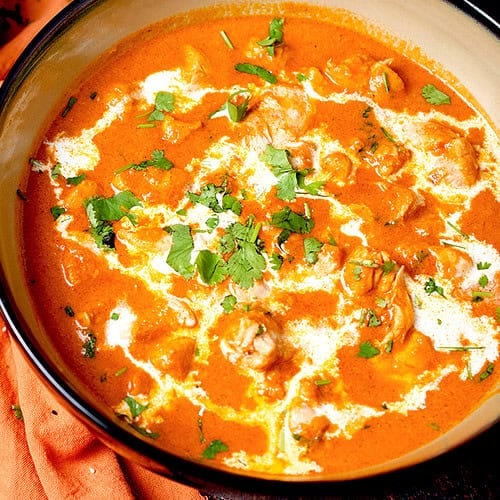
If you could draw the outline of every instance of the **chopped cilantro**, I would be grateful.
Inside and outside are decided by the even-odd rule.
[[[316,195],[325,183],[321,181],[305,184],[305,178],[310,170],[298,171],[294,169],[290,161],[290,154],[288,150],[284,149],[277,149],[268,144],[261,158],[264,162],[270,166],[273,173],[278,178],[277,189],[277,197],[286,201],[290,201],[296,199],[296,193],[300,188],[312,195]]]
[[[198,203],[208,207],[216,213],[221,213],[228,210],[232,211],[236,215],[240,215],[242,210],[241,202],[239,201],[227,191],[224,181],[221,185],[217,185],[210,183],[204,186],[199,194],[188,192],[187,195],[189,199],[192,203]]]
[[[96,347],[97,339],[94,333],[90,332],[86,335],[86,339],[83,344],[82,349],[82,353],[85,358],[94,358],[96,354]]]
[[[321,250],[324,244],[317,239],[313,237],[309,237],[304,239],[304,245],[305,259],[307,263],[314,264],[318,261],[318,254]]]
[[[470,237],[467,233],[463,232],[458,226],[448,221],[447,222],[447,223],[450,227],[464,238],[467,239],[471,238]]]
[[[205,284],[212,285],[222,282],[226,277],[228,273],[226,262],[219,255],[207,250],[201,250],[196,259],[196,266],[201,279]]]
[[[303,214],[298,213],[291,210],[290,207],[286,206],[281,210],[271,215],[271,224],[275,227],[280,228],[286,231],[293,233],[306,234],[311,232],[314,226],[314,222],[307,213]]]
[[[60,163],[56,163],[52,169],[51,170],[51,178],[55,180],[58,178],[61,173],[62,166]]]
[[[118,320],[120,316],[119,315],[117,312],[112,312],[111,316],[110,316],[112,320],[116,321]]]
[[[301,73],[297,73],[296,75],[297,81],[302,82],[308,81],[308,77],[305,75]]]
[[[17,419],[21,421],[25,420],[24,419],[22,411],[20,406],[18,405],[11,405],[11,410],[12,410],[15,417]]]
[[[374,346],[371,342],[367,341],[361,343],[358,354],[357,355],[358,357],[362,357],[367,359],[371,358],[380,354],[380,350]]]
[[[66,305],[68,306],[65,306],[64,310],[67,316],[72,317],[76,316],[75,315],[74,311],[70,305]]]
[[[235,307],[237,302],[237,298],[233,295],[229,295],[225,296],[221,304],[223,309],[225,313],[228,313],[234,310],[234,306]]]
[[[61,114],[61,115],[63,118],[67,116],[68,112],[69,113],[76,103],[78,99],[76,97],[72,96],[68,99],[68,100],[66,105]]]
[[[66,183],[69,185],[73,185],[74,186],[78,185],[86,179],[86,178],[85,174],[80,174],[80,175],[72,177],[70,177],[66,179]]]
[[[220,440],[216,439],[218,440],[214,440],[203,450],[202,457],[208,459],[214,459],[218,453],[225,452],[229,449],[227,445]]]
[[[249,74],[257,76],[262,79],[269,83],[273,84],[277,82],[277,77],[273,73],[266,69],[260,66],[249,63],[239,63],[235,65],[235,69],[240,72]]]
[[[449,96],[438,89],[432,84],[427,84],[422,88],[421,93],[422,97],[430,104],[435,105],[447,104],[451,104],[451,100]]]
[[[375,327],[379,326],[383,323],[382,322],[377,316],[374,310],[370,309],[366,311],[366,316],[367,326],[370,327]]]
[[[115,171],[115,174],[118,174],[130,169],[138,171],[144,170],[149,167],[152,167],[167,171],[173,168],[173,163],[164,156],[164,150],[154,150],[151,155],[151,159],[143,161],[137,164],[131,163],[124,166]]]
[[[140,205],[140,201],[129,191],[122,191],[113,196],[108,198],[100,196],[95,196],[85,201],[84,204],[90,224],[90,231],[99,248],[114,248],[114,243],[115,235],[111,223],[126,217],[135,225],[136,219],[134,215],[129,212],[130,209]]]
[[[238,222],[234,223],[227,228],[225,233],[220,242],[219,246],[221,253],[231,253],[227,263],[227,268],[229,275],[233,281],[245,289],[250,288],[253,284],[254,280],[260,279],[267,263],[261,253],[260,243],[258,240],[258,234],[261,227],[261,223],[255,224],[253,217],[249,217],[245,226]]]
[[[217,110],[209,115],[209,119],[216,118],[223,116],[227,116],[232,122],[238,122],[242,121],[245,116],[247,112],[249,103],[251,96],[250,92],[246,89],[242,89],[232,93],[221,107]],[[247,94],[243,101],[236,103],[234,102],[235,98],[242,94]]]
[[[58,206],[54,206],[50,208],[50,211],[52,215],[54,221],[55,221],[62,215],[66,212],[66,209],[63,207]]]
[[[167,264],[184,277],[189,279],[193,276],[194,270],[194,266],[191,262],[191,255],[194,248],[194,244],[189,225],[175,224],[164,229],[172,235],[172,244],[167,259]]]
[[[151,439],[158,439],[161,435],[158,433],[137,425],[133,423],[129,423],[130,426],[137,432],[142,435]]]
[[[127,405],[130,411],[132,418],[136,418],[144,412],[149,406],[149,404],[143,405],[136,401],[133,397],[127,396],[124,399],[124,401]]]
[[[494,373],[494,365],[493,363],[489,363],[484,371],[480,374],[479,379],[481,381],[485,380],[487,378]]]
[[[484,288],[485,287],[488,285],[489,281],[488,277],[484,274],[479,278],[478,283],[479,285]]]
[[[270,261],[272,269],[278,271],[281,267],[284,261],[284,260],[283,256],[275,252],[273,253],[272,253],[270,257]]]
[[[268,55],[273,56],[275,55],[275,48],[283,43],[283,31],[284,19],[280,18],[274,18],[269,25],[269,32],[268,36],[264,39],[257,42],[261,47],[266,47]]]
[[[437,285],[434,279],[432,277],[428,279],[424,285],[424,289],[427,294],[430,295],[435,292],[444,297],[444,292],[443,287]]]
[[[148,117],[148,121],[162,121],[165,117],[165,112],[172,112],[175,108],[175,97],[173,93],[163,91],[159,91],[155,97],[155,109],[150,113]]]
[[[319,379],[314,381],[315,385],[319,386],[323,386],[331,384],[333,382],[329,379]]]
[[[479,262],[476,267],[477,267],[478,270],[486,270],[490,268],[492,264],[488,262]]]

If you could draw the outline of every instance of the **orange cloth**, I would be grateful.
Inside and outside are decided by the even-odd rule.
[[[9,334],[0,317],[0,426],[2,437],[0,448],[0,498],[55,499],[139,499],[200,500],[201,496],[196,490],[157,475],[118,456],[93,435],[83,424],[62,407],[40,381],[24,358],[16,342]],[[41,27],[58,11],[67,4],[68,0],[54,0],[18,1],[0,0],[0,7],[14,9],[16,3],[21,3],[23,18],[33,21],[23,29],[13,26],[15,37],[0,48],[0,81],[4,78],[8,69],[22,50]],[[13,407],[20,407],[23,419],[17,419]]]

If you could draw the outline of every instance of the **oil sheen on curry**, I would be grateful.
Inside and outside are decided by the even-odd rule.
[[[31,160],[29,182],[22,198],[27,275],[42,323],[79,376],[131,431],[183,456],[232,469],[291,475],[343,474],[395,458],[440,436],[459,422],[497,385],[500,319],[499,140],[491,124],[452,85],[421,64],[363,30],[361,21],[347,14],[285,4],[277,13],[254,12],[229,18],[219,10],[169,21],[122,43],[88,71],[62,103]]]

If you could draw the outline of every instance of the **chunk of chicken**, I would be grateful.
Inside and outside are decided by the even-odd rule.
[[[270,315],[259,311],[252,311],[246,314],[235,313],[235,321],[231,323],[229,330],[223,333],[224,336],[220,343],[220,347],[223,354],[232,364],[259,371],[265,371],[282,358],[285,352],[283,335],[280,328]]]
[[[363,159],[371,166],[375,168],[379,176],[386,177],[398,172],[411,157],[410,151],[398,143],[385,137],[378,139],[375,147],[371,148],[367,151],[363,150],[362,155]]]
[[[470,142],[460,133],[449,126],[434,120],[419,125],[412,131],[411,138],[418,146],[422,147],[431,154],[434,160],[429,167],[429,177],[432,183],[449,185],[454,188],[460,188],[469,187],[475,184],[479,177],[479,166],[476,153]]]
[[[338,151],[329,154],[322,158],[321,161],[322,170],[328,173],[328,180],[338,185],[345,185],[352,171],[352,161],[346,154]]]
[[[248,117],[242,124],[250,129],[254,135],[256,131],[265,135],[276,148],[288,147],[289,143],[296,141],[306,132],[310,120],[314,114],[314,107],[312,103],[304,94],[302,89],[280,86],[275,86],[270,90],[265,92],[252,110]]]
[[[359,54],[348,58],[337,64],[330,60],[326,63],[325,74],[333,83],[350,92],[360,92],[362,93],[371,92],[376,101],[384,100],[392,94],[404,92],[405,88],[404,82],[395,70],[390,66],[393,60],[389,59],[382,61],[378,61],[366,54]]]
[[[150,358],[151,363],[159,370],[163,373],[171,375],[174,379],[184,380],[191,369],[196,344],[194,339],[187,337],[179,337],[166,339],[153,346]]]
[[[414,314],[413,305],[406,286],[404,267],[399,267],[395,262],[391,261],[387,253],[364,247],[357,247],[351,254],[344,267],[343,274],[343,284],[349,294],[357,298],[374,291],[385,303],[389,321],[385,325],[387,333],[382,343],[392,339],[403,341],[414,324]]]

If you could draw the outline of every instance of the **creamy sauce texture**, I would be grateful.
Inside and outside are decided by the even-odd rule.
[[[486,119],[437,76],[393,49],[345,24],[337,25],[335,13],[287,5],[277,14],[208,19],[168,30],[168,24],[122,44],[85,75],[62,114],[58,113],[33,158],[23,211],[27,276],[41,317],[59,350],[89,387],[134,431],[177,453],[236,469],[285,474],[343,473],[383,462],[430,441],[459,423],[498,382],[499,325],[500,321],[499,138]]]

